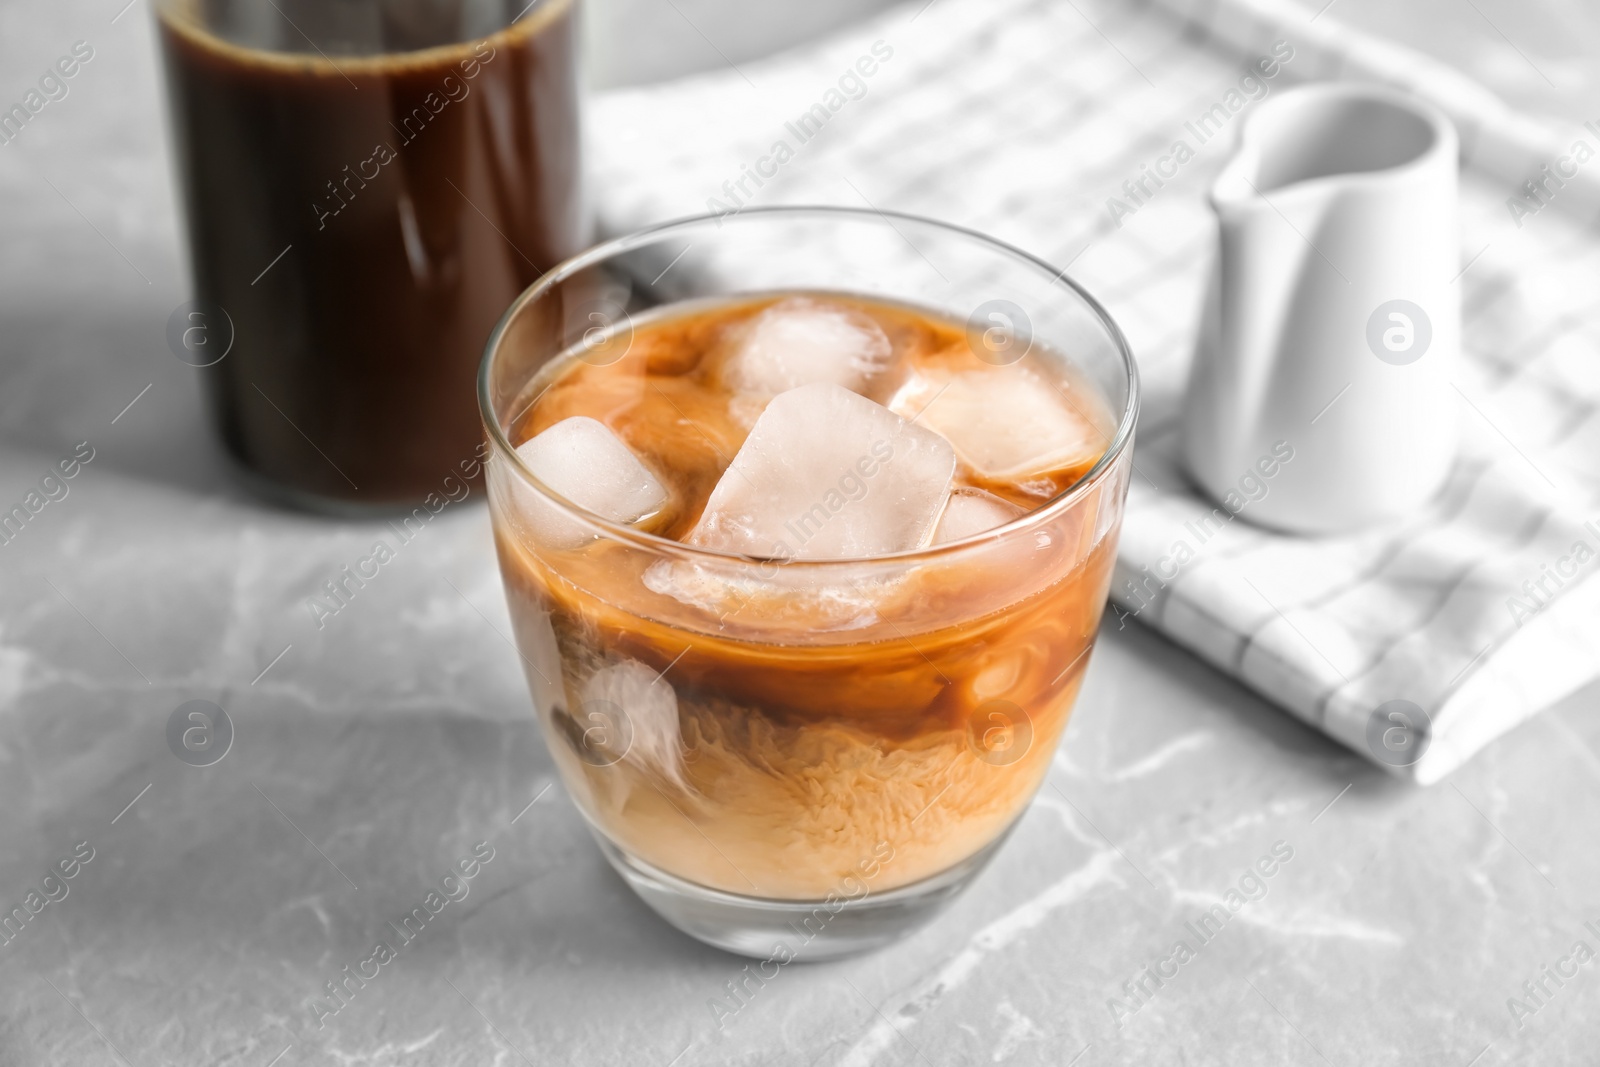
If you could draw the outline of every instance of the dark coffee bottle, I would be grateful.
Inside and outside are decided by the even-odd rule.
[[[581,188],[575,0],[163,0],[158,16],[168,76],[176,166],[185,202],[197,299],[212,331],[232,328],[232,346],[222,360],[203,368],[222,440],[247,470],[290,499],[315,506],[387,509],[419,501],[477,454],[482,435],[475,399],[475,375],[486,340],[504,308],[545,270],[586,246],[591,232]]]

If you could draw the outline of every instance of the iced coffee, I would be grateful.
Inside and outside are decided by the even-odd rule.
[[[978,856],[1004,836],[1046,775],[1084,673],[1109,583],[1123,491],[1120,466],[1101,463],[1117,431],[1118,413],[1065,353],[1034,341],[1023,359],[993,360],[969,324],[921,307],[830,292],[797,291],[684,302],[629,317],[625,330],[595,331],[529,376],[504,427],[513,450],[490,465],[496,539],[516,633],[546,735],[568,788],[601,836],[634,861],[692,886],[768,901],[822,901],[862,884],[879,894],[928,880]]]

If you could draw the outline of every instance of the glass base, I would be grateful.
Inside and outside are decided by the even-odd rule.
[[[446,470],[435,487],[419,490],[414,498],[386,499],[368,502],[350,497],[328,496],[281,482],[251,466],[224,440],[220,451],[227,461],[236,482],[255,498],[285,509],[339,520],[364,521],[405,518],[424,506],[424,499],[432,492],[442,493],[443,481],[453,473]],[[456,472],[453,477],[470,488],[462,501],[482,499],[482,477],[470,480]]]
[[[984,849],[937,876],[881,893],[870,892],[854,900],[815,901],[756,898],[714,890],[683,880],[621,851],[601,834],[595,836],[606,859],[642,900],[670,924],[697,940],[734,954],[762,960],[816,962],[869,952],[909,935],[943,910],[983,869],[1009,834],[1009,829]]]

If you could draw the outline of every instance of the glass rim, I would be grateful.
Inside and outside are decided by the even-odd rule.
[[[519,33],[537,33],[544,28],[539,24],[563,8],[571,8],[577,0],[533,0],[513,21],[488,32],[455,41],[409,49],[387,49],[375,52],[329,55],[310,42],[308,50],[276,50],[241,44],[218,34],[189,10],[197,0],[154,0],[150,5],[154,21],[175,33],[188,35],[206,48],[239,57],[245,61],[289,73],[316,76],[344,76],[348,71],[362,75],[398,73],[406,68],[436,63],[448,57],[469,54],[475,45],[495,41],[515,30]]]
[[[747,564],[815,568],[930,559],[1025,531],[1059,517],[1085,496],[1090,488],[1116,463],[1133,438],[1140,405],[1140,377],[1130,344],[1106,308],[1079,283],[1047,262],[1011,244],[967,227],[900,211],[822,205],[779,205],[744,209],[730,216],[709,213],[676,218],[603,241],[549,269],[511,303],[490,334],[479,369],[477,395],[479,411],[493,449],[508,459],[517,475],[564,515],[600,531],[604,536],[655,552]],[[500,425],[491,397],[491,374],[505,335],[522,310],[575,274],[675,233],[703,226],[709,222],[738,224],[739,219],[806,215],[849,221],[878,221],[893,226],[892,219],[940,230],[986,245],[1031,268],[1047,273],[1052,281],[1083,302],[1114,344],[1128,384],[1127,397],[1109,444],[1094,464],[1069,486],[1034,509],[998,527],[960,539],[894,553],[813,560],[755,556],[692,545],[609,520],[576,504],[547,486],[528,468]]]

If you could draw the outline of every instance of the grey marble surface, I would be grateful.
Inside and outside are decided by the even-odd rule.
[[[0,495],[8,506],[83,440],[95,457],[0,558],[0,911],[68,889],[0,949],[0,1064],[341,1064],[1227,1064],[1593,1064],[1600,1054],[1600,961],[1585,962],[1518,1021],[1506,1004],[1583,942],[1600,950],[1600,692],[1585,692],[1489,749],[1448,783],[1425,791],[1400,786],[1149,633],[1107,628],[1051,779],[998,859],[940,921],[904,943],[857,961],[786,968],[720,1028],[711,1007],[744,963],[683,938],[652,916],[607,869],[558,783],[531,722],[479,499],[450,507],[320,632],[303,605],[313,587],[364,553],[381,528],[281,512],[240,492],[206,429],[195,374],[167,352],[163,324],[186,294],[146,0],[43,3],[0,3],[0,97],[16,96],[77,39],[93,42],[95,60],[0,156]],[[494,850],[462,901],[450,904],[336,1015],[318,1020],[308,1005],[347,964],[354,965],[480,841]],[[1224,928],[1120,1026],[1107,1004],[1144,973],[1278,841],[1294,854]],[[164,735],[172,710],[191,698],[220,702],[236,724],[234,745],[217,765],[196,769],[171,755]],[[649,18],[687,15],[716,37],[715,4],[611,4],[599,16],[634,29],[607,42],[602,71],[648,70]],[[1488,40],[1465,7],[1437,38]],[[44,879],[75,852],[94,855],[64,884]],[[1481,6],[1510,31],[1507,9]]]

